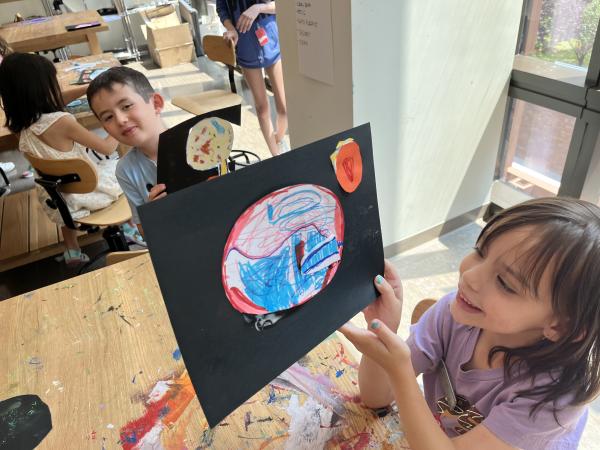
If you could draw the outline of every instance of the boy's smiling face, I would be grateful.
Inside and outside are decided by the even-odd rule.
[[[123,144],[137,147],[146,152],[155,153],[158,149],[158,137],[165,128],[161,120],[160,115],[164,105],[164,99],[158,94],[154,92],[147,102],[130,86],[126,84],[114,83],[110,90],[102,89],[93,97],[91,107],[99,119],[101,124],[109,134]]]

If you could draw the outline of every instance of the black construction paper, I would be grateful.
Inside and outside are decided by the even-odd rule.
[[[374,276],[383,272],[383,252],[377,201],[370,128],[368,124],[338,134],[221,177],[183,189],[160,200],[142,205],[139,210],[154,267],[177,340],[199,400],[209,424],[212,428],[254,394],[331,334],[375,299]],[[248,207],[266,195],[278,189],[300,183],[315,184],[331,190],[338,198],[343,209],[345,225],[343,252],[341,262],[333,279],[322,291],[302,306],[293,309],[276,324],[259,332],[243,320],[240,313],[231,306],[224,292],[221,273],[224,248],[233,224]],[[360,147],[363,164],[362,182],[352,195],[343,191],[337,181],[330,158],[338,142],[352,137]]]

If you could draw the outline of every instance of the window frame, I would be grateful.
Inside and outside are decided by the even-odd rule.
[[[502,132],[494,179],[496,183],[505,183],[500,180],[505,162],[511,126],[510,112],[513,99],[518,99],[575,117],[575,123],[562,175],[558,196],[580,197],[582,193],[594,151],[600,132],[600,72],[600,18],[597,27],[587,72],[553,63],[537,59],[538,63],[528,59],[533,57],[521,55],[527,36],[528,29],[531,23],[531,12],[533,0],[524,0],[514,65],[511,74],[508,93],[509,98],[506,107]],[[515,194],[515,203],[523,198]]]

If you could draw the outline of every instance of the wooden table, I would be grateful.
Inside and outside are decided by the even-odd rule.
[[[110,29],[98,12],[87,10],[82,12],[65,13],[58,15],[8,24],[0,27],[0,36],[4,38],[13,49],[18,52],[31,52],[55,49],[74,44],[87,42],[92,54],[98,54],[102,52],[96,33]],[[66,26],[80,24],[88,22],[100,22],[100,26],[71,31],[67,31]]]
[[[103,53],[105,54],[92,55],[68,61],[56,63],[57,75],[61,91],[67,92],[74,87],[72,83],[79,79],[80,72],[75,68],[80,67],[88,67],[88,65],[93,64],[93,68],[99,68],[110,67],[120,65],[120,62],[110,53]],[[9,129],[4,126],[5,120],[4,110],[0,109],[0,151],[5,150],[18,148],[18,138]],[[75,114],[76,119],[87,128],[95,127],[99,126],[99,122],[91,111],[86,111]]]
[[[356,364],[337,336],[332,336],[239,408],[214,429],[209,429],[188,376],[176,342],[148,254],[100,270],[0,302],[0,340],[2,351],[0,366],[0,400],[27,394],[37,395],[49,408],[52,419],[52,429],[42,440],[39,449],[101,449],[160,448],[168,450],[208,448],[221,449],[331,448],[353,449],[376,448],[407,448],[397,415],[392,413],[382,418],[362,406],[358,397]]]

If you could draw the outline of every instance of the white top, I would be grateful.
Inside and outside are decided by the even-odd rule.
[[[102,209],[113,203],[123,193],[115,177],[116,160],[110,159],[97,160],[89,157],[84,146],[78,142],[74,142],[72,150],[66,152],[58,150],[44,143],[39,137],[43,133],[59,119],[65,116],[70,116],[73,120],[77,120],[69,112],[54,112],[42,115],[38,121],[20,133],[19,144],[19,150],[40,158],[51,159],[67,159],[78,158],[87,159],[96,165],[98,176],[98,184],[93,192],[82,194],[62,194],[74,219],[80,218],[89,215],[91,211]],[[43,209],[53,222],[59,224],[63,223],[58,211],[49,207],[45,202],[49,197],[43,188],[38,185],[38,196]]]

